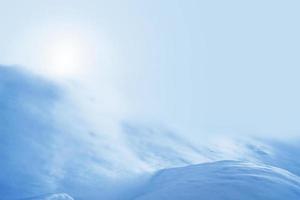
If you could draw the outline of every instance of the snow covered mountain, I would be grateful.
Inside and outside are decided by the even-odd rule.
[[[210,199],[214,200],[225,199],[300,199],[299,179],[300,173],[299,144],[297,139],[285,142],[281,141],[243,138],[217,137],[199,143],[164,127],[125,121],[111,123],[119,131],[111,132],[106,129],[100,129],[92,128],[72,112],[70,102],[64,100],[62,90],[56,85],[26,72],[22,72],[11,67],[0,67],[0,132],[1,136],[0,149],[0,199],[7,200],[73,200],[91,200],[106,199],[110,200],[155,199]]]

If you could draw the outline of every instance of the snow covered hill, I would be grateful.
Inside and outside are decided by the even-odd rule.
[[[300,177],[283,169],[267,165],[250,163],[251,162],[231,161],[228,160],[187,166],[185,167],[165,169],[158,172],[145,184],[133,193],[131,198],[116,198],[119,199],[149,200],[197,200],[201,199],[210,200],[281,200],[285,199],[294,200],[298,200],[300,196]],[[49,195],[44,195],[32,198],[21,199],[23,200],[73,200],[72,197],[66,194],[53,194]]]
[[[77,115],[69,111],[74,110],[68,102],[62,102],[64,95],[60,87],[33,75],[13,68],[0,66],[0,132],[1,136],[0,147],[0,199],[7,200],[117,200],[202,199],[223,200],[266,199],[291,200],[300,199],[299,188],[300,164],[299,154],[300,150],[299,141],[281,141],[240,138],[231,138],[227,135],[198,143],[184,134],[180,134],[163,127],[125,121],[111,123],[119,131],[113,132],[102,129],[91,128]]]
[[[135,200],[198,200],[200,199],[211,200],[284,200],[282,199],[297,200],[300,198],[300,178],[297,176],[283,169],[278,168],[265,165],[259,165],[247,162],[229,161],[221,161],[217,162],[195,165],[179,168],[168,169],[158,172],[149,182],[145,187],[143,192]]]

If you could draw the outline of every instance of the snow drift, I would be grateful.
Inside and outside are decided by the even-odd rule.
[[[179,168],[168,169],[158,172],[149,182],[145,187],[144,191],[135,200],[195,200],[199,199],[226,200],[250,200],[254,199],[259,200],[279,200],[284,199],[297,200],[300,196],[300,178],[297,176],[283,169],[275,167],[244,162],[234,161],[221,161],[217,162],[195,165]]]

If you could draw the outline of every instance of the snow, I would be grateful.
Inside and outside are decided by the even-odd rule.
[[[218,162],[208,163],[197,165],[193,165],[185,167],[162,170],[155,175],[144,188],[144,191],[135,200],[196,200],[202,199],[223,200],[254,200],[280,200],[284,199],[295,200],[299,199],[300,195],[300,178],[297,176],[283,169],[266,165],[260,165],[251,163],[235,161],[220,161]]]
[[[75,200],[72,197],[65,193],[56,193],[56,194],[40,195],[41,196],[32,197],[24,199],[22,200]]]
[[[87,127],[74,128],[69,124],[63,128],[53,122],[60,121],[65,126],[63,119],[67,119],[77,124],[81,124],[72,114],[61,110],[66,115],[58,116],[55,109],[63,95],[57,86],[49,82],[13,68],[4,68],[0,67],[0,131],[1,135],[0,150],[0,198],[4,200],[97,200],[101,199],[110,200],[120,200],[199,199],[226,200],[269,199],[288,200],[300,199],[299,185],[300,167],[299,155],[300,149],[298,139],[291,142],[251,139],[230,138],[226,135],[200,144],[165,128],[125,121],[121,124],[115,123],[120,132],[109,138],[109,133],[93,132]]]

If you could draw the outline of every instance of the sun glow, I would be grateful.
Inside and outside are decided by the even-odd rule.
[[[56,39],[50,42],[49,46],[46,50],[44,57],[44,69],[46,73],[57,76],[67,76],[84,72],[84,71],[88,66],[88,60],[90,59],[87,52],[91,50],[83,40],[81,39],[69,37],[70,38],[64,38]]]
[[[42,40],[44,44],[41,49],[40,63],[40,67],[43,73],[47,74],[48,76],[61,77],[66,77],[82,75],[89,70],[89,68],[93,63],[96,56],[95,49],[92,43],[92,38],[88,34],[84,34],[80,32],[72,31],[66,31],[62,32],[50,33]]]
[[[116,52],[112,42],[106,33],[98,28],[95,28],[95,24],[88,24],[77,22],[61,21],[63,22],[51,21],[42,21],[42,22],[34,24],[25,28],[21,32],[17,33],[6,51],[6,58],[3,62],[3,64],[14,66],[18,66],[33,73],[40,75],[48,79],[60,81],[69,80],[89,79],[90,75],[98,74],[103,79],[108,76],[109,73],[113,73],[112,67]]]
[[[104,60],[107,60],[108,52],[108,45],[104,45],[107,43],[102,34],[101,34],[92,27],[88,27],[80,24],[64,23],[59,25],[58,23],[45,23],[41,26],[35,26],[26,28],[16,39],[11,46],[11,50],[6,63],[9,65],[18,65],[30,71],[41,75],[51,79],[63,80],[66,79],[77,79],[83,77],[92,71],[95,66],[103,65]]]

